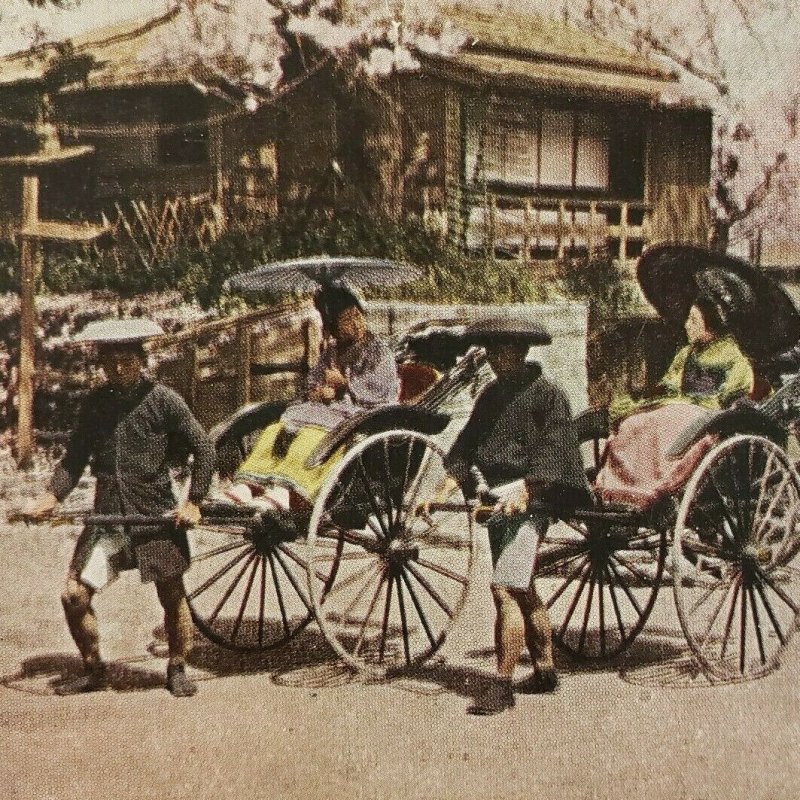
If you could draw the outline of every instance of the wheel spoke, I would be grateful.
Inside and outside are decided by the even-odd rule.
[[[758,528],[754,537],[754,541],[761,541],[764,528],[771,521],[775,509],[785,489],[790,485],[791,476],[788,472],[782,479],[777,489],[773,494],[766,512]]]
[[[406,450],[406,456],[401,487],[402,485],[402,491],[400,495],[401,501],[398,510],[398,514],[397,525],[405,524],[408,513],[413,513],[417,505],[416,500],[420,483],[416,482],[413,487],[409,487],[409,482],[411,475],[411,470],[413,450],[413,446],[408,446]],[[420,469],[419,474],[423,475],[423,469]]]
[[[380,578],[384,567],[373,562],[369,566],[369,571],[373,572],[358,591],[346,608],[342,613],[342,617],[345,621],[350,619],[375,578]],[[328,593],[328,597],[333,595],[334,591],[338,591],[338,585],[333,590]],[[362,572],[361,575],[366,574]]]
[[[387,526],[381,510],[378,505],[375,498],[366,468],[363,462],[363,458],[359,456],[357,461],[358,465],[358,472],[362,486],[364,490],[373,514],[379,525],[384,539],[391,539],[391,532]]]
[[[395,575],[395,579],[399,609],[401,618],[401,625],[406,663],[411,664],[411,657],[409,643],[409,633],[403,591],[403,584],[399,575]]]
[[[428,580],[418,571],[413,563],[409,561],[406,566],[408,570],[416,579],[448,617],[452,618],[454,614],[453,610]]]
[[[562,567],[582,557],[586,557],[586,552],[584,549],[569,555],[560,556],[557,560],[551,562],[548,557],[552,555],[553,551],[548,548],[546,551],[540,550],[537,560],[536,573],[538,577],[546,577],[556,572]],[[542,568],[542,562],[546,562],[546,566]]]
[[[766,663],[766,658],[763,637],[760,625],[760,620],[757,607],[754,586],[748,586],[747,589],[749,595],[752,615],[757,641],[761,663],[762,665]]]
[[[375,570],[375,559],[374,555],[372,560],[364,566],[359,568],[357,571],[338,581],[327,593],[327,597],[331,597],[356,583],[369,572]]]
[[[578,646],[578,650],[582,651],[584,647],[589,621],[590,614],[593,601],[595,587],[597,584],[594,568],[592,572],[587,595],[587,601],[585,606]]]
[[[413,498],[417,497],[424,477],[426,477],[434,455],[434,451],[430,449],[426,450],[412,482],[406,493],[406,497]],[[412,507],[410,503],[406,503],[407,506]],[[409,458],[412,456],[410,452]]]
[[[559,632],[559,638],[563,639],[571,619],[574,613],[592,570],[591,562],[587,560],[584,565],[583,573],[580,578],[577,590],[571,601]]]
[[[740,674],[744,674],[745,670],[746,652],[746,635],[747,613],[747,587],[742,579],[741,588],[740,613],[740,653],[739,662]]]
[[[427,568],[441,575],[466,586],[468,582],[468,576],[459,574],[447,568],[433,562],[427,559],[417,558],[414,563]]]
[[[609,558],[608,564],[620,586],[639,617],[643,617],[645,613],[632,593],[630,588],[622,578],[614,562],[613,558]]]
[[[607,574],[609,591],[619,630],[621,639],[624,643],[626,641],[627,637],[619,603],[616,594],[616,588],[614,584],[614,580],[613,575],[608,564],[604,567]]]
[[[293,552],[289,546],[285,543],[279,543],[277,548],[303,570],[306,570],[309,566],[307,562],[297,554]],[[314,570],[314,574],[317,579],[324,583],[327,579],[328,576],[317,570]]]
[[[229,599],[250,565],[257,557],[255,550],[248,558],[227,589],[211,614],[208,619],[211,624],[213,624],[227,601]]]
[[[756,580],[754,586],[761,598],[763,605],[772,625],[774,631],[779,640],[780,645],[784,646],[787,640],[779,623],[770,603],[769,602],[763,587],[760,581]]]
[[[598,605],[600,628],[600,645],[601,655],[605,656],[606,650],[606,643],[604,597],[604,585],[605,567],[598,572],[597,578],[598,584]]]
[[[641,571],[640,567],[618,553],[620,552],[615,552],[609,555],[609,559],[615,560],[623,567],[635,577],[646,584],[650,583],[652,579],[646,572]]]
[[[416,592],[413,587],[405,569],[401,571],[401,575],[416,610],[418,618],[422,624],[428,639],[432,647],[436,647],[437,641],[433,634]]]
[[[258,621],[258,640],[259,648],[263,647],[264,641],[265,616],[266,598],[266,565],[267,559],[263,557],[260,559],[261,564],[260,599]],[[283,629],[287,633],[286,628]]]
[[[309,612],[313,611],[311,604],[299,584],[296,578],[292,573],[282,557],[281,553],[277,550],[274,551],[274,556],[280,566],[291,584],[295,592],[303,604]]]
[[[238,636],[238,633],[241,626],[244,615],[256,575],[259,569],[259,562],[261,562],[261,558],[255,560],[250,572],[244,594],[240,606],[231,634],[231,641],[235,642]]]
[[[721,643],[721,647],[720,658],[724,659],[728,644],[735,614],[739,590],[741,587],[741,575],[737,575],[731,585],[730,597],[731,596],[730,608],[727,616]]]
[[[272,576],[284,630],[288,636],[290,629],[284,598],[277,571],[274,555],[271,552],[268,557]],[[260,625],[263,625],[263,615],[260,621]],[[263,603],[262,605],[262,616],[263,614]]]
[[[740,469],[740,452],[736,448],[732,450],[732,458],[727,462],[737,510],[737,516],[740,523],[740,531],[743,541],[747,540],[751,531],[750,506],[751,494],[750,476],[747,474],[747,480],[741,480]]]
[[[385,568],[380,573],[376,589],[361,625],[359,636],[353,651],[355,655],[359,655],[364,642],[369,621],[376,606],[384,584],[387,580],[387,572]]]
[[[548,599],[546,603],[547,608],[550,609],[566,590],[570,586],[571,582],[577,578],[584,570],[588,563],[588,558],[585,553],[583,553],[584,559],[574,570],[566,576],[558,589]]]
[[[727,504],[725,496],[719,487],[716,477],[711,471],[708,476],[709,480],[707,485],[711,486],[718,498],[719,503],[718,506],[722,511],[723,515],[727,520],[731,530],[735,532],[737,528],[737,521],[731,514]],[[732,543],[737,543],[738,541],[734,533],[733,537],[729,534],[729,538]],[[722,529],[724,533],[728,533],[723,524]]]
[[[219,546],[213,549],[192,557],[192,563],[195,564],[199,563],[239,548],[251,546],[249,541],[240,540]]]
[[[255,552],[253,548],[249,547],[229,561],[216,572],[188,594],[188,599],[192,601],[223,577],[227,573],[243,560],[249,557]]]
[[[383,663],[385,654],[385,650],[387,639],[393,589],[393,580],[391,576],[387,574],[386,585],[386,596],[382,626],[380,649],[379,650],[379,662]]]
[[[766,574],[763,570],[757,569],[758,575],[765,584],[770,587],[773,591],[792,611],[796,616],[800,611],[800,607],[781,589],[777,585],[770,575]]]

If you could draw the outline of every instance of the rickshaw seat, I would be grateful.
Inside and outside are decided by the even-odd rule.
[[[412,402],[421,396],[442,377],[439,372],[429,364],[424,363],[405,362],[397,366],[400,383],[399,401],[404,404]]]

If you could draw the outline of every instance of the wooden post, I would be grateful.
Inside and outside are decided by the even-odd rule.
[[[523,209],[523,246],[522,259],[525,264],[529,266],[531,255],[531,204],[529,199],[526,198]]]
[[[558,211],[558,232],[557,247],[558,259],[563,260],[565,253],[564,239],[566,231],[566,206],[563,200],[559,202]]]
[[[236,378],[236,396],[237,406],[242,406],[250,401],[251,379],[250,370],[252,357],[251,352],[252,347],[250,327],[245,323],[240,323],[237,327],[237,355]]]
[[[619,245],[619,259],[621,263],[625,262],[627,258],[628,215],[628,202],[621,203],[619,234],[620,232]]]
[[[39,242],[34,238],[25,236],[20,241],[20,341],[18,403],[17,462],[19,467],[26,468],[31,465],[33,450],[33,378],[35,370],[35,335],[36,323],[35,286],[40,250]],[[34,174],[27,174],[23,176],[22,207],[22,228],[34,226],[38,220],[39,178]]]
[[[597,218],[597,205],[595,201],[591,201],[589,211],[589,222],[587,238],[587,251],[588,259],[591,260],[594,254],[595,246],[595,226]]]
[[[196,408],[199,371],[199,346],[197,340],[191,340],[186,346],[184,351],[188,366],[188,383],[186,399],[189,406],[194,412]]]

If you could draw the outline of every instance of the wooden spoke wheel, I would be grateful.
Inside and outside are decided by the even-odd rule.
[[[426,516],[416,513],[421,504],[434,500],[435,488],[444,474],[442,450],[429,437],[409,431],[390,431],[370,436],[349,450],[321,489],[312,514],[308,539],[310,594],[317,620],[327,640],[346,663],[361,671],[380,675],[403,670],[424,661],[442,645],[464,602],[472,570],[474,542],[472,518],[460,492],[453,503]],[[318,571],[332,575],[327,582],[315,578]]]
[[[626,650],[642,629],[654,605],[666,560],[666,526],[639,527],[634,523],[624,526],[593,518],[585,521],[577,520],[551,527],[540,546],[535,573],[537,589],[550,614],[555,645],[575,658],[586,661],[603,661],[612,659]]]
[[[207,638],[225,648],[238,651],[259,651],[279,647],[305,628],[313,618],[313,609],[308,590],[309,570],[306,551],[307,515],[286,515],[278,519],[257,512],[240,518],[230,516],[202,522],[190,531],[191,566],[185,576],[187,597],[194,622]],[[313,570],[313,579],[326,586],[331,579],[338,562],[333,560]]]
[[[194,623],[207,638],[225,648],[237,651],[261,651],[281,646],[298,633],[313,619],[313,610],[308,590],[308,567],[305,542],[310,511],[275,515],[229,504],[212,502],[205,504],[201,523],[189,531],[192,560],[185,577],[187,596]],[[283,406],[261,404],[238,414],[215,430],[219,470],[216,478],[232,476],[249,453],[263,428],[277,419]],[[326,586],[337,563],[333,560],[313,572],[314,578]]]
[[[688,483],[678,512],[672,554],[675,600],[680,621],[689,646],[709,679],[719,681],[754,678],[769,673],[777,666],[800,620],[800,478],[783,450],[768,439],[750,435],[736,435],[719,443],[706,455]]]

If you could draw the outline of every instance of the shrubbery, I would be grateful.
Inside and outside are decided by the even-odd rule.
[[[49,250],[44,260],[40,290],[45,293],[62,293],[103,289],[125,298],[151,292],[178,290],[186,301],[199,303],[203,308],[226,308],[236,301],[224,294],[223,285],[228,277],[266,262],[308,255],[345,255],[385,257],[415,264],[424,269],[425,275],[419,282],[387,290],[372,290],[370,296],[414,301],[492,303],[535,301],[547,298],[547,286],[515,261],[465,259],[435,231],[427,229],[418,218],[400,222],[345,213],[334,216],[324,212],[282,213],[254,231],[231,230],[218,239],[207,251],[180,249],[152,268],[145,268],[132,251],[122,266],[111,252],[92,253]],[[0,291],[18,291],[18,253],[11,245],[0,248]]]

